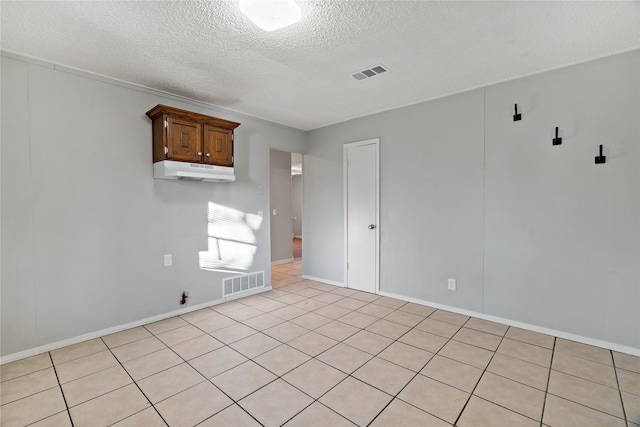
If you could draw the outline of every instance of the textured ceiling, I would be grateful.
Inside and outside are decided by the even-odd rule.
[[[305,130],[309,130],[354,118],[537,72],[640,47],[640,2],[504,1],[487,2],[481,1],[298,1],[304,15],[298,24],[273,32],[262,32],[239,12],[236,1],[94,1],[0,2],[2,49],[177,94]],[[359,82],[350,74],[380,63],[390,68],[392,72]]]

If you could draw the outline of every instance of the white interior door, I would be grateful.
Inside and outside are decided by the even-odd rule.
[[[368,292],[377,293],[378,289],[378,244],[379,240],[378,207],[378,164],[379,138],[355,143],[345,144],[343,152],[345,166],[345,214],[346,234],[345,251],[346,255],[345,275],[347,287]]]

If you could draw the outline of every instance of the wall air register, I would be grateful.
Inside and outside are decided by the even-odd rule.
[[[389,68],[383,65],[379,64],[352,74],[352,78],[353,77],[358,80],[363,80],[383,74],[389,72],[390,70]]]
[[[234,169],[233,167],[210,165],[166,160],[154,163],[154,177],[162,179],[173,179],[194,181],[215,182],[230,182],[235,180]]]

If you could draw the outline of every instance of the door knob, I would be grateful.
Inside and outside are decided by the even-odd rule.
[[[375,229],[375,225],[374,224],[370,224],[368,227],[368,229]]]
[[[210,157],[212,155],[210,153],[206,153],[206,157]]]
[[[202,155],[202,152],[198,152],[197,155],[200,156]]]

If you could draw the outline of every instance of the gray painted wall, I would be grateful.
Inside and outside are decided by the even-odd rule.
[[[382,291],[461,308],[636,348],[640,347],[640,88],[640,51],[623,54],[326,127],[309,133],[309,152],[305,155],[304,206],[305,215],[304,274],[342,283],[344,249],[342,150],[343,143],[381,137],[381,239],[380,286]],[[594,165],[598,144],[604,144],[607,164]],[[559,126],[564,143],[554,147],[551,143],[555,126]],[[513,103],[517,103],[524,120],[513,123]],[[447,278],[457,278],[458,291],[447,291]]]
[[[270,217],[271,225],[271,256],[272,262],[291,260],[293,256],[292,245],[291,176],[291,153],[274,150],[270,150],[270,183],[271,205]],[[276,215],[272,214],[275,208]]]
[[[190,290],[190,306],[221,299],[221,280],[229,274],[199,270],[197,253],[207,248],[207,203],[211,201],[247,212],[269,211],[269,147],[298,152],[306,152],[306,134],[301,131],[154,92],[135,88],[2,56],[2,149],[1,180],[2,286],[1,290],[2,356],[180,309],[178,302],[182,290]],[[159,180],[152,178],[151,122],[144,113],[158,102],[242,123],[236,131],[235,144],[236,181],[232,183],[205,183]],[[269,220],[256,232],[258,248],[251,271],[264,270],[270,280]],[[173,253],[173,267],[162,267],[165,253]]]
[[[292,175],[291,177],[292,185],[291,197],[292,211],[292,223],[293,231],[294,235],[298,236],[302,236],[302,203],[303,189],[302,185],[303,175]]]

